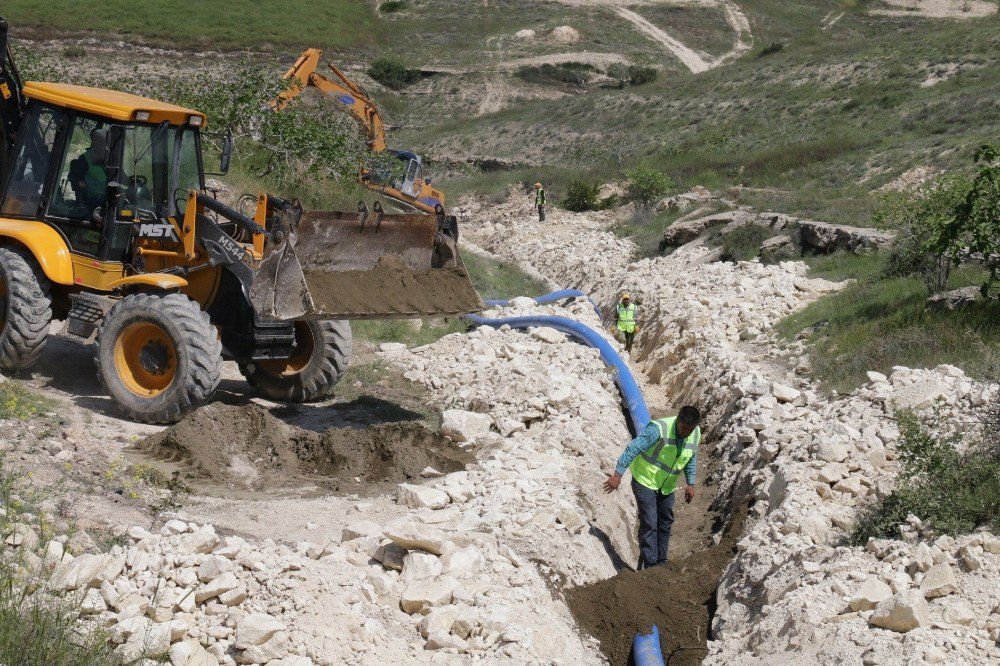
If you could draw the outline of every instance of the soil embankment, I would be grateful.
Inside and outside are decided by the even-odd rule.
[[[138,444],[138,450],[155,460],[169,463],[182,478],[190,479],[195,489],[210,494],[228,491],[257,491],[297,485],[307,482],[329,490],[367,494],[391,491],[392,484],[419,478],[424,468],[431,467],[442,473],[461,470],[475,458],[454,445],[442,435],[417,422],[383,423],[364,429],[332,428],[320,433],[288,425],[256,405],[235,406],[214,404],[203,408],[167,430],[148,437]]]

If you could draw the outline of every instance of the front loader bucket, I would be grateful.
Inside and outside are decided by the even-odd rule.
[[[377,204],[373,214],[361,205],[358,214],[322,211],[304,211],[296,225],[293,221],[289,229],[272,232],[251,289],[251,302],[262,317],[284,320],[307,319],[419,318],[461,314],[484,309],[484,304],[472,285],[457,250],[457,225],[453,218],[422,214],[384,214]]]

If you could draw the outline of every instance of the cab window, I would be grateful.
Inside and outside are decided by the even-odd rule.
[[[49,219],[64,232],[74,250],[95,256],[100,246],[101,212],[107,198],[109,178],[109,171],[105,161],[105,139],[98,135],[108,132],[105,122],[80,115],[73,120],[63,154],[63,160],[56,183],[56,188],[48,213]]]
[[[165,214],[172,196],[179,212],[183,214],[186,205],[187,193],[190,189],[201,190],[201,174],[196,131],[190,128],[182,131],[178,180],[175,191],[168,192],[173,153],[179,128],[162,125],[135,125],[126,127],[123,164],[125,187],[124,195],[119,201],[119,217],[141,216],[143,212]]]
[[[34,106],[26,123],[19,150],[10,173],[2,208],[2,214],[13,216],[36,217],[43,202],[43,191],[57,137],[65,123],[65,114],[60,110],[48,107]]]

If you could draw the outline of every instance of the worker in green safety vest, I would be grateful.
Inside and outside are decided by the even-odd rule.
[[[604,483],[604,490],[609,493],[617,489],[627,468],[632,474],[632,489],[636,499],[639,521],[638,539],[640,550],[639,569],[665,564],[667,560],[669,541],[674,520],[674,494],[680,474],[684,474],[686,485],[684,493],[686,503],[690,503],[694,498],[697,461],[697,448],[701,439],[699,410],[692,406],[684,406],[676,416],[651,421],[627,447],[618,460],[615,471]]]
[[[89,210],[102,205],[107,195],[108,171],[104,163],[104,150],[106,130],[96,127],[91,133],[91,146],[71,162],[68,177],[78,203],[85,204]]]
[[[545,222],[545,202],[546,204],[545,190],[540,182],[536,182],[534,186],[535,190],[535,203],[538,213],[540,222]]]
[[[630,353],[635,334],[639,330],[636,320],[637,305],[633,302],[629,293],[624,293],[616,307],[615,318],[617,329],[624,336],[626,353]]]

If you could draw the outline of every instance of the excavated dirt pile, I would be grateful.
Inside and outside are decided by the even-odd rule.
[[[153,459],[171,464],[185,477],[195,482],[194,486],[216,487],[222,490],[253,491],[310,483],[332,490],[367,494],[387,491],[386,485],[419,478],[422,470],[431,467],[442,473],[462,470],[474,457],[457,448],[444,436],[416,422],[387,423],[364,429],[335,428],[319,433],[291,426],[255,405],[236,406],[213,404],[201,409],[167,430],[149,437],[138,444],[139,451]]]
[[[567,593],[568,604],[581,629],[599,639],[602,650],[612,664],[632,663],[630,657],[633,639],[637,633],[648,633],[654,624],[659,628],[664,659],[671,666],[701,664],[708,651],[706,644],[715,602],[716,589],[725,568],[734,555],[736,542],[741,534],[746,511],[741,508],[726,528],[718,544],[678,560],[671,559],[667,565],[639,571],[623,570],[613,577],[591,585],[571,589]]]
[[[412,315],[446,313],[463,313],[479,309],[481,305],[464,268],[454,267],[419,271],[411,269],[398,257],[388,255],[381,258],[372,270],[330,272],[305,270],[305,280],[319,312],[335,313],[339,316],[363,317],[384,314]]]

